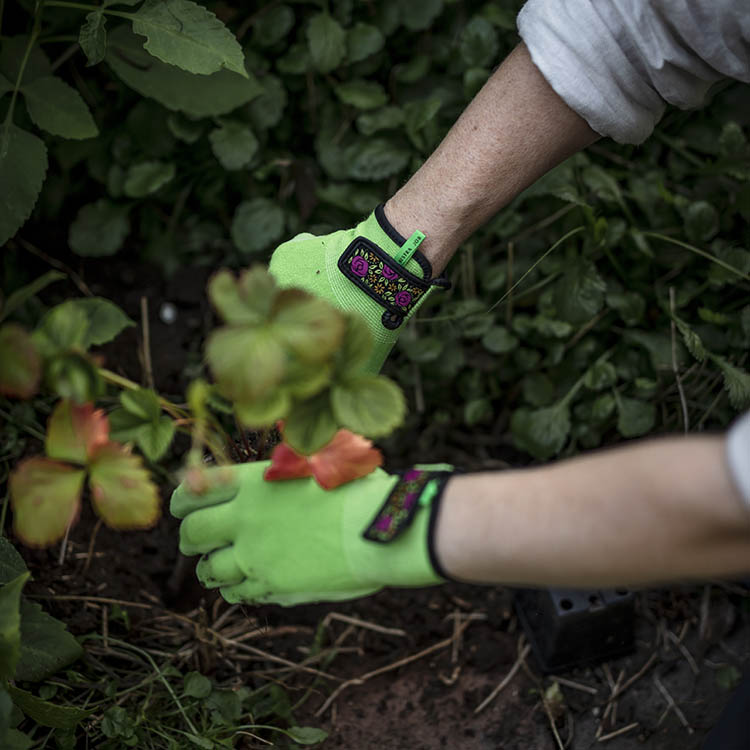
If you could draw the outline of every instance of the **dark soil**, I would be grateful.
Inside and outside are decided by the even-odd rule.
[[[554,722],[563,746],[577,750],[598,746],[597,730],[604,736],[635,723],[634,728],[601,744],[609,749],[656,748],[663,750],[697,750],[731,694],[721,683],[731,666],[742,672],[750,665],[750,608],[743,588],[725,584],[641,592],[637,595],[636,652],[603,665],[576,668],[558,676],[596,692],[560,684],[563,701],[541,698],[555,680],[541,676],[531,655],[491,704],[477,715],[474,710],[507,675],[518,659],[521,633],[509,589],[452,584],[421,590],[387,590],[356,602],[283,608],[275,606],[232,608],[197,584],[190,565],[177,555],[177,522],[166,513],[154,530],[141,533],[115,533],[102,526],[94,535],[96,520],[88,507],[70,537],[63,563],[58,564],[59,548],[47,551],[22,550],[35,578],[27,593],[45,598],[44,605],[76,634],[117,630],[112,617],[116,600],[130,615],[129,642],[153,642],[153,622],[174,612],[174,628],[184,628],[184,640],[176,642],[172,634],[159,645],[163,652],[180,654],[181,663],[229,684],[254,684],[274,673],[296,701],[310,687],[313,694],[294,715],[299,725],[320,726],[331,732],[323,747],[354,749],[435,750],[444,748],[468,750],[555,750],[559,745],[551,730]],[[204,294],[207,271],[189,268],[167,283],[156,270],[133,269],[121,261],[87,265],[91,291],[117,301],[134,320],[140,320],[140,297],[149,299],[152,364],[159,391],[179,397],[200,366],[200,345],[212,318]],[[108,367],[140,382],[139,329],[130,329],[105,350]],[[329,660],[308,662],[336,680],[280,667],[270,656],[301,663],[310,655],[316,629],[328,617],[323,646],[337,645]],[[650,661],[650,667],[618,698],[616,714],[601,722],[614,680],[625,683]],[[332,704],[318,715],[327,698],[342,681],[361,676],[362,682],[344,687]],[[159,319],[162,303],[173,303],[178,317],[171,325]],[[204,635],[212,629],[233,643]],[[240,641],[261,651],[253,654],[237,645]],[[468,622],[461,636],[454,638],[457,625]],[[667,692],[683,716],[668,706]],[[378,632],[377,628],[396,629],[403,633]]]

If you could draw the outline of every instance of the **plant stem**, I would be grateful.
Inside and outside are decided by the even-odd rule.
[[[129,390],[137,390],[143,387],[138,384],[105,368],[98,368],[98,372],[105,381],[113,385]],[[165,411],[173,417],[179,419],[189,418],[189,412],[179,407],[157,393],[157,395],[160,405]]]
[[[41,6],[37,5],[35,11],[34,21],[31,34],[21,62],[12,94],[11,100],[5,120],[4,124],[2,140],[0,143],[0,159],[4,159],[7,153],[9,142],[9,133],[18,94],[29,56],[39,34],[41,25]]]
[[[23,423],[15,421],[12,416],[0,408],[0,416],[10,423],[16,425],[33,437],[42,441],[45,441],[45,435],[32,427]]]
[[[101,6],[72,2],[65,0],[45,0],[44,7],[58,7],[74,9],[91,12],[96,11],[109,15],[128,19],[132,19],[136,14],[132,13],[111,10],[105,9]]]
[[[739,269],[709,253],[701,249],[671,237],[656,232],[642,231],[642,236],[650,237],[664,241],[676,245],[708,259],[741,278],[746,281],[750,281],[750,276]]]

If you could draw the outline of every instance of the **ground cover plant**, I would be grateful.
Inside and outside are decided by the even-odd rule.
[[[109,535],[83,500],[88,497],[108,527],[152,527],[185,459],[193,468],[233,451],[254,458],[272,449],[272,426],[283,417],[289,458],[321,449],[343,427],[379,440],[388,467],[442,459],[471,469],[524,464],[647,434],[721,428],[750,403],[750,230],[750,111],[746,86],[724,85],[701,113],[669,112],[652,138],[638,149],[603,142],[563,164],[522,195],[463,246],[447,272],[455,285],[410,322],[385,370],[391,380],[355,375],[367,352],[357,347],[359,322],[305,296],[279,293],[262,269],[276,243],[302,230],[323,233],[350,226],[396,189],[431,151],[516,39],[513,23],[520,2],[272,2],[257,8],[181,0],[93,3],[8,1],[0,10],[0,189],[11,198],[0,207],[3,275],[0,338],[2,461],[7,482],[1,527],[13,516],[16,537],[37,544],[59,542],[63,564],[72,549],[90,556],[73,570],[73,595],[86,597],[97,536]],[[29,677],[17,663],[26,638],[23,618],[43,615],[21,589],[39,594],[67,569],[52,555],[24,550],[37,582],[29,584],[23,565],[4,542],[2,628],[0,726],[12,746],[75,745],[85,737],[94,746],[253,746],[264,739],[296,745],[320,741],[323,733],[298,729],[296,712],[333,691],[318,673],[299,695],[268,669],[274,657],[293,660],[294,651],[264,652],[265,666],[249,680],[208,651],[242,664],[240,612],[196,609],[214,641],[184,623],[131,625],[139,608],[90,600],[103,620],[75,628],[88,655],[61,675]],[[311,634],[309,621],[299,626],[311,671],[346,656],[344,631],[334,635],[330,620]],[[154,337],[173,338],[176,326],[185,329],[177,356],[160,358]],[[152,536],[176,546],[175,526],[162,517]],[[368,388],[375,410],[359,410],[351,394]],[[45,621],[67,647],[71,660],[80,652],[61,628]],[[254,376],[241,378],[238,364],[252,353]],[[112,266],[135,288],[128,299]],[[310,473],[312,463],[294,460],[285,465]],[[155,294],[138,283],[147,267]],[[145,588],[158,599],[167,590],[150,582]],[[44,486],[43,515],[34,505]]]

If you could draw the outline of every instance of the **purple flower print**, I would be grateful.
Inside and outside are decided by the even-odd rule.
[[[361,256],[354,256],[351,263],[351,268],[354,274],[363,277],[368,273],[369,268],[369,264],[367,260]]]
[[[375,528],[380,531],[388,531],[391,525],[392,519],[390,516],[385,516],[381,518],[376,522]]]
[[[390,280],[394,280],[398,278],[398,273],[393,270],[390,266],[384,264],[382,271],[382,275],[386,278]]]
[[[412,295],[407,291],[400,291],[395,296],[395,303],[400,306],[404,307],[408,306],[412,299]]]
[[[406,481],[410,481],[414,480],[418,478],[422,475],[422,471],[418,469],[412,469],[405,473],[403,479]]]
[[[409,493],[405,498],[404,503],[404,508],[409,511],[413,506],[416,501],[417,497],[417,493]]]

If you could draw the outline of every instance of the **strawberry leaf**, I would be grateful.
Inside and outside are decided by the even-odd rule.
[[[40,457],[32,457],[20,463],[10,478],[11,503],[14,513],[14,531],[24,544],[38,547],[49,546],[62,538],[66,530],[76,519],[79,513],[81,493],[86,472],[60,462]]]
[[[22,398],[29,398],[37,391],[41,375],[41,359],[31,338],[24,328],[14,323],[4,325],[0,330],[0,394]]]
[[[295,452],[290,446],[285,443],[281,443],[275,447],[271,457],[271,463],[264,473],[264,479],[268,481],[273,481],[287,479],[305,478],[312,475],[312,469],[306,457]]]
[[[308,460],[317,483],[323,488],[329,490],[351,481],[367,476],[378,467],[382,466],[383,457],[380,451],[374,448],[371,441],[348,430],[341,429],[327,446],[313,455]]]
[[[93,404],[89,403],[78,406],[65,399],[58,403],[49,420],[45,445],[47,454],[50,458],[70,461],[80,464],[87,464],[97,447],[108,442],[109,434],[109,422],[103,410],[94,409]]]
[[[91,457],[89,481],[92,495],[92,502],[98,514],[108,526],[118,529],[140,529],[152,527],[158,520],[160,513],[160,505],[157,489],[143,465],[140,457],[132,454],[124,447],[116,443],[108,443],[99,446]]]

